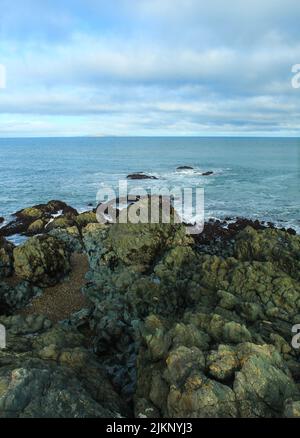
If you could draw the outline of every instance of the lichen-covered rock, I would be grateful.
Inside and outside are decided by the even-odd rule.
[[[55,285],[63,275],[67,273],[70,269],[69,254],[64,244],[56,238],[51,236],[44,235],[42,236],[36,236],[30,239],[22,245],[14,249],[14,265],[16,273],[20,278],[41,286]]]
[[[0,235],[0,278],[2,278],[7,277],[11,275],[13,271],[13,251],[14,245],[7,241],[2,237]]]
[[[27,234],[33,234],[31,235],[39,234],[45,231],[46,220],[38,219],[36,220],[30,224],[27,230]]]
[[[50,235],[62,241],[70,252],[76,252],[80,253],[83,252],[83,244],[78,228],[75,226],[71,227],[67,227],[66,229],[59,228],[56,228],[50,231],[49,234]]]
[[[147,416],[145,405],[149,412],[149,417],[153,411],[158,416],[169,418],[246,417],[282,417],[287,411],[285,400],[294,399],[299,395],[299,391],[288,369],[281,356],[273,345],[257,345],[247,342],[243,342],[235,346],[231,346],[219,344],[217,349],[209,350],[209,344],[214,345],[213,338],[208,338],[209,342],[202,351],[197,346],[192,346],[194,340],[182,338],[182,345],[174,344],[174,328],[168,329],[169,323],[159,320],[155,316],[151,316],[145,320],[145,327],[141,329],[142,341],[137,363],[137,390],[135,396],[135,416]],[[196,314],[185,315],[191,329],[197,333],[204,317]],[[198,337],[194,334],[195,344]]]
[[[257,346],[252,344],[242,344],[237,351],[242,367],[237,373],[233,384],[233,388],[237,399],[240,415],[247,418],[254,417],[263,418],[272,417],[282,417],[284,414],[285,404],[285,400],[297,395],[298,391],[297,387],[292,379],[288,369],[281,357],[274,347],[265,345],[261,346]]]
[[[7,348],[0,351],[0,418],[79,418],[98,417],[111,418],[129,415],[129,411],[122,399],[118,396],[109,382],[103,369],[95,356],[86,349],[84,337],[75,330],[57,326],[50,328],[50,323],[40,317],[41,324],[33,326],[30,318],[19,317],[19,324],[15,324],[14,318],[0,318],[0,322],[7,328]]]
[[[73,218],[68,216],[61,216],[54,218],[55,219],[49,221],[45,228],[47,232],[48,231],[55,229],[65,229],[74,226],[75,222]]]
[[[95,223],[99,222],[97,220],[96,213],[93,211],[86,211],[88,212],[80,213],[76,218],[76,222],[77,226],[81,229],[85,227],[89,224]]]
[[[257,231],[250,227],[248,227],[238,235],[235,250],[236,258],[243,260],[247,260],[268,261],[272,262],[281,269],[296,279],[300,280],[300,236],[291,235],[287,232],[275,229],[261,230]]]

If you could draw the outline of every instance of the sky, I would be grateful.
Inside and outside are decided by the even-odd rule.
[[[300,63],[300,0],[63,0],[0,0],[0,62],[6,69],[6,89],[0,89],[0,137],[39,136],[194,136],[300,136],[300,90],[292,87],[292,66]]]

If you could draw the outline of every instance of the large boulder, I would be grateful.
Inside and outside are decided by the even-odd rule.
[[[40,286],[48,286],[56,284],[61,278],[65,274],[70,270],[70,255],[63,242],[52,236],[43,235],[32,237],[22,245],[14,249],[14,265],[16,274],[21,278]]]

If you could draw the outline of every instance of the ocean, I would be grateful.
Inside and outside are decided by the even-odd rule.
[[[0,216],[4,216],[7,221],[12,213],[22,208],[54,199],[62,200],[81,211],[87,210],[90,203],[96,206],[96,194],[103,185],[116,187],[119,180],[126,179],[127,174],[135,172],[144,172],[157,176],[158,180],[131,181],[131,185],[137,185],[152,189],[152,193],[161,187],[203,187],[205,194],[205,218],[242,217],[270,221],[281,227],[292,227],[300,232],[300,140],[293,138],[123,138],[116,137],[105,138],[52,138],[0,139]],[[195,170],[177,171],[177,166],[191,166]],[[205,171],[212,171],[214,175],[202,176]]]

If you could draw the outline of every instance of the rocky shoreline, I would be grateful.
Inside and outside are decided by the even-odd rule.
[[[97,223],[95,211],[80,213],[60,200],[18,211],[13,221],[0,228],[0,323],[6,327],[7,347],[0,351],[0,417],[107,417],[187,418],[218,417],[300,417],[300,374],[299,351],[291,346],[293,324],[300,324],[300,237],[291,229],[276,229],[273,225],[245,219],[207,222],[202,235],[187,236],[184,224],[120,224],[104,225]],[[23,233],[30,238],[17,248],[6,238],[15,233]],[[68,296],[67,310],[63,320],[55,316],[55,312]],[[78,286],[84,298],[81,302],[74,284],[80,282],[86,269],[85,281]],[[80,254],[80,263],[87,265],[77,276],[80,266],[71,262]],[[52,308],[46,315],[35,312],[45,309],[45,303]]]

